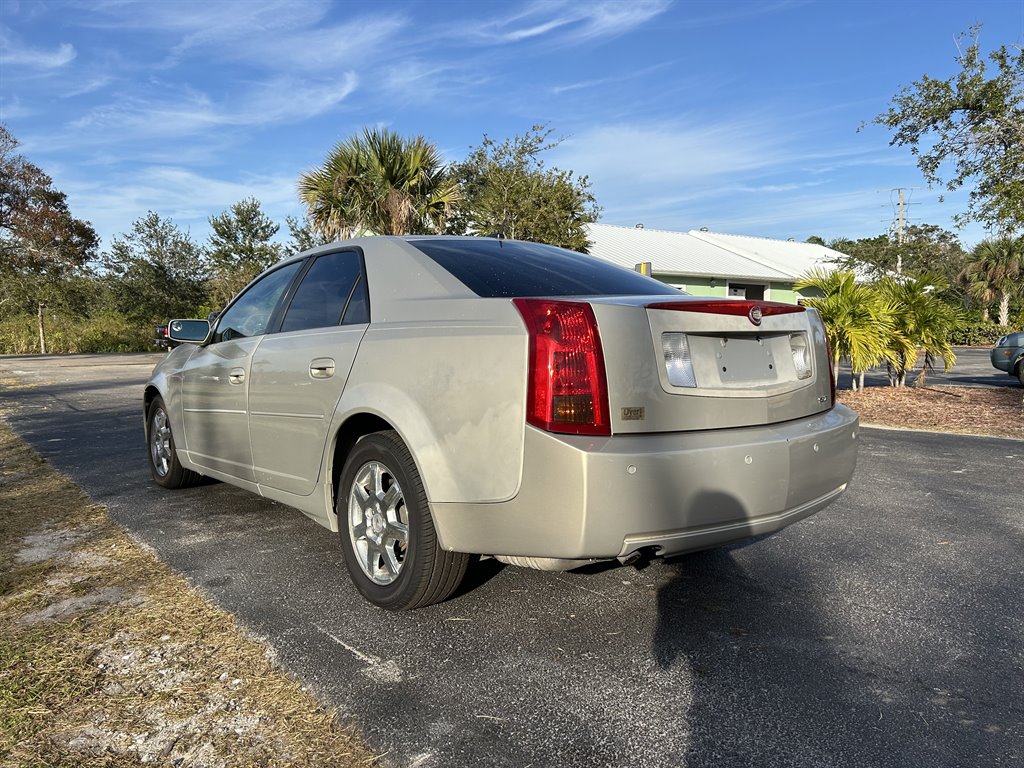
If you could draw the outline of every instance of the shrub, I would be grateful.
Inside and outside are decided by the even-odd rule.
[[[99,353],[152,351],[152,328],[150,324],[141,325],[129,320],[121,313],[110,311],[88,318],[79,317],[62,314],[53,314],[45,317],[45,332],[47,352],[52,354],[75,353]],[[36,315],[24,314],[7,318],[0,322],[0,354],[31,354],[40,352]]]
[[[38,333],[36,327],[36,317],[26,314],[22,314],[9,317],[0,321],[0,354],[22,354],[39,353]]]
[[[85,353],[150,351],[152,347],[153,328],[150,324],[140,325],[129,320],[123,315],[116,312],[107,312],[88,320],[80,329],[77,345],[77,351]]]
[[[996,325],[990,322],[965,322],[951,332],[950,340],[953,345],[960,346],[992,346],[1000,336],[1010,333],[1013,328]]]

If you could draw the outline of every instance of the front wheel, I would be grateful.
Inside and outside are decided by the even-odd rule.
[[[1016,375],[1021,385],[1024,385],[1024,360],[1021,360],[1016,367]]]
[[[152,477],[156,483],[166,488],[182,488],[194,485],[201,479],[201,475],[182,466],[178,460],[169,417],[163,399],[157,396],[150,406],[147,421],[147,435],[149,460]]]
[[[413,609],[444,601],[458,588],[465,574],[469,557],[465,554],[444,551],[439,545],[423,486],[410,452],[395,431],[369,434],[358,442],[347,459],[342,473],[336,504],[341,542],[347,570],[357,589],[373,604],[389,610]]]

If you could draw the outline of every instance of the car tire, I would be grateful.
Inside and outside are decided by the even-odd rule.
[[[1017,364],[1015,370],[1015,374],[1020,384],[1024,387],[1024,359],[1021,359]]]
[[[178,459],[169,417],[163,399],[157,396],[150,405],[147,417],[147,444],[150,468],[153,479],[160,486],[171,489],[190,487],[199,482],[201,475],[182,466]]]
[[[396,431],[384,431],[367,435],[357,443],[347,458],[341,476],[335,507],[345,564],[351,579],[361,594],[372,603],[387,610],[409,610],[441,602],[452,595],[462,582],[469,560],[468,554],[445,551],[440,547],[422,482],[410,452]]]

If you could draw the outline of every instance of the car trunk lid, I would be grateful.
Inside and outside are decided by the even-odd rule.
[[[765,425],[808,416],[828,410],[832,406],[831,379],[824,329],[814,310],[782,303],[682,296],[677,298],[623,297],[590,300],[597,318],[607,369],[612,433],[661,432]]]

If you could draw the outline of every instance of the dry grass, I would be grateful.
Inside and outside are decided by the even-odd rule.
[[[375,762],[356,734],[340,725],[334,711],[325,708],[274,662],[265,647],[242,631],[230,615],[210,605],[176,575],[110,521],[103,507],[91,504],[78,488],[50,468],[0,421],[0,766],[125,766],[146,763],[169,766],[269,766],[302,765],[357,766]]]
[[[1024,390],[1012,387],[998,388],[978,388],[939,386],[894,388],[879,386],[866,388],[858,392],[842,391],[838,393],[839,400],[859,413],[862,423],[883,426],[1024,439]]]

